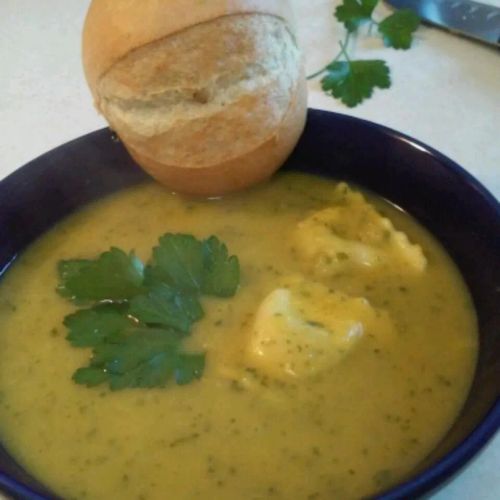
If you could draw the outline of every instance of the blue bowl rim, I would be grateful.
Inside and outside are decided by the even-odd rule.
[[[500,397],[498,397],[486,415],[471,433],[458,445],[451,450],[440,460],[408,480],[374,496],[377,500],[394,500],[415,498],[431,491],[443,484],[454,475],[489,442],[500,428]],[[341,113],[309,108],[309,115],[328,115],[332,118],[369,128],[376,129],[383,134],[431,156],[447,169],[451,171],[471,188],[494,210],[496,219],[500,222],[500,204],[493,194],[470,173],[447,156],[430,146],[410,136],[386,126],[367,120]],[[6,487],[22,498],[27,498],[35,500],[49,500],[0,471],[0,486]],[[0,180],[0,190],[6,182],[16,178],[20,172],[41,158],[76,141],[81,140],[108,129],[104,128],[89,133],[67,142],[35,158],[31,161]],[[0,277],[10,266],[10,262],[0,273]]]

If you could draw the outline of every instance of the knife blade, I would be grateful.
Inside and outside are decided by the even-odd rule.
[[[399,9],[409,8],[416,12],[423,20],[456,33],[500,47],[500,8],[469,0],[388,0],[386,2]]]

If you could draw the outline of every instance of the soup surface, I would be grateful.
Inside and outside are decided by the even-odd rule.
[[[456,268],[437,242],[407,215],[369,193],[364,196],[378,211],[342,184],[301,174],[282,174],[269,183],[237,196],[207,201],[188,200],[170,194],[156,184],[144,184],[105,199],[68,218],[32,246],[8,272],[0,287],[0,437],[17,461],[64,498],[120,499],[349,499],[371,494],[401,480],[434,448],[452,424],[464,402],[474,373],[478,341],[474,305]],[[146,260],[159,236],[167,232],[191,233],[198,237],[218,236],[240,260],[241,288],[232,299],[203,298],[206,315],[194,328],[188,347],[208,352],[203,379],[186,386],[171,385],[163,389],[130,389],[112,392],[104,386],[90,389],[73,383],[71,375],[88,361],[91,350],[71,348],[61,320],[76,308],[55,293],[58,260],[95,257],[112,246],[134,251]]]

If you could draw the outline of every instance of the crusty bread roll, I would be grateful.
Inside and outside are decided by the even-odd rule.
[[[137,162],[155,178],[176,191],[199,195],[219,195],[246,187],[267,178],[283,163],[294,147],[304,127],[307,106],[306,85],[290,7],[286,0],[93,0],[86,20],[83,37],[83,57],[85,73],[97,107],[106,118]]]

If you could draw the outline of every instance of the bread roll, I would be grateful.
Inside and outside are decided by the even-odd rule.
[[[306,84],[289,3],[282,0],[93,0],[86,20],[83,37],[83,57],[85,73],[97,107],[120,137],[130,153],[140,165],[159,181],[176,191],[199,195],[219,195],[243,188],[268,178],[285,160],[294,147],[303,130],[307,107]]]

